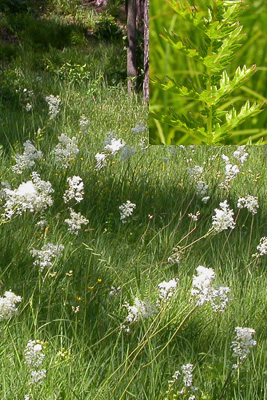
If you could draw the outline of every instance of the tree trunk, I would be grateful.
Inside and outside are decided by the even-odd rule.
[[[145,0],[136,0],[136,27],[138,31],[140,31],[141,34],[144,35],[144,8]]]
[[[127,5],[127,34],[128,38],[127,59],[127,67],[128,87],[128,91],[131,95],[136,89],[137,68],[136,55],[136,0],[128,0]]]
[[[143,95],[144,99],[148,104],[149,102],[149,0],[145,0],[144,13],[144,74],[143,91]]]

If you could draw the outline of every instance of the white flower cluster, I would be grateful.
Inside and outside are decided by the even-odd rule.
[[[79,176],[75,176],[71,177],[68,177],[67,181],[69,186],[69,189],[66,190],[63,196],[64,202],[66,203],[72,199],[75,199],[78,203],[82,201],[83,200],[84,190],[84,184],[82,180]]]
[[[222,157],[226,164],[225,167],[225,178],[223,183],[219,184],[219,188],[224,189],[228,189],[230,186],[230,184],[236,177],[240,171],[237,165],[232,165],[230,162],[229,157],[223,154]]]
[[[15,155],[16,163],[13,167],[12,165],[12,171],[15,173],[21,174],[24,170],[30,168],[35,165],[35,160],[41,159],[43,157],[43,153],[42,152],[37,150],[32,143],[28,140],[23,144],[24,150],[24,151],[22,155],[17,154]]]
[[[33,264],[39,266],[41,271],[45,268],[51,267],[53,265],[53,261],[58,257],[60,257],[63,255],[62,253],[64,249],[64,245],[60,244],[61,245],[53,245],[52,243],[48,243],[43,246],[41,250],[34,249],[30,250],[31,255],[36,258],[36,259]]]
[[[193,384],[193,374],[192,376],[193,365],[191,364],[186,364],[181,367],[183,375],[184,386],[188,387],[192,388]]]
[[[65,221],[69,226],[68,231],[73,234],[78,235],[78,231],[81,229],[82,225],[87,225],[89,222],[89,220],[84,217],[81,213],[76,213],[71,207],[70,209],[70,219],[65,219]]]
[[[201,306],[205,303],[210,302],[211,306],[214,311],[224,311],[229,300],[229,296],[230,290],[228,287],[221,286],[217,288],[212,287],[212,283],[215,278],[215,274],[213,268],[206,268],[202,266],[198,266],[196,270],[198,275],[193,276],[193,280],[191,292],[192,296],[196,297],[196,305]]]
[[[25,107],[26,112],[30,112],[32,109],[32,105],[29,103],[27,103]]]
[[[122,139],[118,139],[112,135],[116,134],[114,132],[109,132],[108,131],[106,141],[105,139],[104,145],[103,152],[95,154],[95,158],[97,163],[95,167],[98,171],[107,165],[107,160],[109,156],[113,156],[117,154],[120,150],[126,148],[124,147],[128,147]],[[126,150],[122,158],[126,159],[129,155]],[[128,152],[129,154],[129,150],[128,148]]]
[[[135,304],[131,306],[127,303],[124,304],[124,307],[128,310],[128,314],[125,320],[126,325],[123,324],[121,327],[127,331],[125,332],[129,332],[129,327],[128,325],[138,321],[142,319],[146,319],[157,312],[156,307],[147,302],[140,300],[137,298],[135,298],[134,303]]]
[[[201,176],[204,170],[204,168],[197,165],[192,168],[187,168],[187,171],[189,175],[193,180],[198,181]]]
[[[175,371],[174,375],[173,375],[171,380],[168,381],[169,386],[168,390],[166,394],[168,395],[171,394],[174,385],[181,375],[183,376],[183,382],[184,386],[182,390],[180,391],[179,392],[178,396],[186,395],[190,395],[187,400],[195,400],[195,395],[191,393],[197,392],[198,388],[194,386],[193,385],[193,375],[192,373],[193,369],[193,365],[191,364],[186,364],[181,367],[182,375],[179,370]]]
[[[109,291],[109,296],[118,296],[121,292],[121,287],[119,286],[117,287],[111,286],[110,293]]]
[[[197,165],[192,168],[187,168],[187,171],[192,181],[195,185],[196,193],[197,196],[203,198],[201,199],[204,204],[206,204],[210,198],[209,196],[206,196],[209,188],[209,185],[205,184],[204,180],[200,180],[201,177],[204,171],[204,168]]]
[[[95,168],[99,170],[103,168],[103,167],[107,165],[107,155],[103,153],[97,153],[95,156],[96,161],[97,163]]]
[[[31,181],[21,183],[17,189],[13,190],[5,188],[6,202],[4,206],[5,211],[3,215],[7,218],[11,218],[15,213],[20,215],[24,212],[28,210],[31,212],[39,212],[45,209],[53,204],[53,201],[51,195],[49,194],[54,192],[50,182],[41,180],[39,174],[33,172]]]
[[[44,369],[39,369],[42,364],[45,357],[45,355],[43,352],[43,342],[42,342],[38,340],[29,340],[24,351],[25,363],[28,367],[29,367],[32,380],[31,380],[30,384],[34,384],[39,383],[46,377],[46,370]]]
[[[245,152],[246,148],[246,145],[242,145],[244,146],[238,146],[237,150],[233,152],[233,156],[241,162],[241,164],[242,166],[247,159],[248,155],[249,154]]]
[[[79,151],[77,140],[75,137],[69,138],[66,134],[62,134],[58,137],[59,143],[55,148],[54,151],[56,163],[59,166],[63,168],[68,168],[69,165],[71,161],[75,160],[76,155],[80,152]]]
[[[206,204],[210,197],[206,195],[209,188],[209,185],[205,184],[205,182],[203,181],[198,181],[196,184],[196,194],[198,197],[202,197],[202,201]]]
[[[120,218],[123,224],[127,222],[126,219],[127,218],[132,215],[135,208],[136,208],[136,204],[132,203],[128,200],[124,203],[120,206],[119,205],[120,214]]]
[[[132,132],[137,135],[138,134],[142,133],[143,132],[148,128],[144,126],[143,121],[139,121],[135,127],[131,129]]]
[[[254,197],[250,195],[247,195],[247,196],[239,198],[237,203],[237,207],[241,209],[243,208],[247,208],[250,213],[255,214],[257,213],[257,208],[259,208],[258,199],[257,197]]]
[[[127,145],[126,145],[122,148],[121,153],[121,161],[125,161],[132,157],[135,153],[136,155],[136,150],[134,148]]]
[[[173,296],[177,288],[178,282],[179,284],[179,280],[178,278],[174,278],[169,281],[168,282],[164,281],[159,284],[158,283],[159,293],[159,299],[156,304],[159,306],[163,303],[168,303],[169,301]]]
[[[26,364],[34,368],[39,368],[43,362],[45,355],[42,351],[43,351],[43,347],[40,341],[33,340],[29,340],[24,351],[25,363]]]
[[[197,222],[200,215],[200,212],[198,211],[197,210],[196,214],[189,213],[188,216],[188,217],[192,219],[192,221]]]
[[[267,255],[267,237],[262,237],[260,240],[260,242],[258,246],[257,247],[257,251],[258,249],[259,253],[253,254],[253,257],[257,257],[257,258],[264,255]]]
[[[59,96],[53,96],[52,94],[50,95],[45,97],[46,102],[48,103],[49,109],[48,113],[50,119],[54,119],[59,113],[60,111],[60,107],[61,101]]]
[[[244,360],[248,355],[250,352],[251,348],[253,348],[257,343],[256,341],[252,339],[252,337],[255,333],[255,329],[248,328],[236,327],[235,330],[236,334],[235,341],[232,342],[231,346],[234,353],[237,357],[239,357],[240,361]],[[237,365],[234,365],[233,368],[237,368]]]
[[[114,138],[112,138],[108,140],[108,142],[104,147],[104,151],[106,151],[110,153],[111,155],[115,155],[119,150],[125,146],[125,142],[123,140]]]
[[[0,321],[3,320],[7,320],[13,317],[18,311],[15,304],[21,302],[22,298],[21,297],[16,295],[11,291],[6,291],[3,297],[0,297]]]
[[[234,229],[235,225],[234,219],[233,218],[234,214],[233,210],[229,209],[229,206],[226,199],[225,201],[220,203],[219,206],[220,204],[221,209],[215,209],[215,216],[212,216],[212,221],[213,219],[212,225],[214,228],[216,232],[220,232],[229,228]]]

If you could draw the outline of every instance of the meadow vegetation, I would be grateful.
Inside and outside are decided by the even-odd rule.
[[[0,239],[1,254],[0,277],[0,351],[1,357],[0,398],[7,400],[74,400],[120,400],[124,399],[153,400],[195,399],[218,400],[261,400],[266,398],[266,259],[267,255],[266,222],[266,146],[148,146],[147,109],[139,95],[129,97],[125,85],[125,52],[119,38],[113,41],[89,35],[80,22],[66,23],[66,12],[51,11],[30,24],[31,13],[16,13],[12,22],[18,24],[7,32],[9,13],[3,10],[0,16],[8,36],[6,56],[1,64]],[[43,26],[42,40],[28,33],[36,24]],[[73,42],[74,33],[82,40]]]

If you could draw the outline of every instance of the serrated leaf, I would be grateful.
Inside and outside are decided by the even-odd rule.
[[[152,80],[152,78],[150,81],[152,84],[161,89],[167,91],[173,92],[185,97],[199,99],[199,94],[194,91],[191,90],[184,86],[182,86],[178,84],[172,79],[168,77],[168,82],[165,83],[161,81],[157,78]]]
[[[161,34],[160,36],[174,48],[177,50],[179,50],[186,55],[198,61],[202,61],[203,59],[199,54],[197,50],[195,49],[190,48],[184,44],[179,36],[175,33],[174,32],[168,33],[168,32],[164,27],[165,36]]]
[[[253,65],[248,69],[245,64],[242,69],[238,67],[231,81],[226,71],[223,71],[219,84],[220,86],[218,90],[216,86],[212,86],[212,90],[205,90],[199,94],[199,100],[203,101],[210,105],[215,105],[230,94],[234,89],[238,88],[244,84],[257,70],[256,65]]]
[[[190,22],[195,26],[196,26],[200,29],[204,30],[205,26],[204,21],[204,11],[198,11],[195,7],[190,5],[187,1],[181,1],[171,0],[167,1],[167,0],[166,1],[169,5],[176,13],[180,15],[185,19]]]
[[[221,126],[216,125],[215,130],[213,133],[213,136],[215,140],[218,138],[222,137],[225,133],[229,132],[233,129],[238,125],[243,122],[249,117],[255,116],[256,115],[261,112],[262,103],[257,105],[256,101],[251,107],[249,100],[242,106],[242,107],[238,115],[233,107],[226,115],[226,122]]]
[[[265,145],[267,144],[267,140],[266,139],[264,142],[263,137],[259,139],[256,143],[253,143],[251,137],[250,137],[246,143],[246,145]]]
[[[192,121],[188,121],[183,115],[178,115],[178,114],[173,111],[175,110],[170,109],[170,111],[172,115],[162,115],[158,113],[150,113],[151,116],[156,119],[162,122],[175,127],[180,127],[187,130],[187,131],[197,133],[205,137],[208,137],[208,134],[206,132],[204,127],[196,126],[192,126]]]

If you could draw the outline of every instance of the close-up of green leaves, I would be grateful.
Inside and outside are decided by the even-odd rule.
[[[253,2],[213,0],[206,2],[199,0],[195,2],[183,0],[177,2],[173,0],[162,2],[155,0],[150,4],[150,115],[149,128],[150,144],[219,145],[262,145],[267,143],[267,116],[265,104],[267,93],[267,58],[265,50],[267,45],[267,6],[265,0],[258,0]]]

